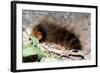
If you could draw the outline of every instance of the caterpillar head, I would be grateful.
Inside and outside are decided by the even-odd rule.
[[[39,24],[35,26],[32,28],[32,35],[34,35],[37,39],[38,37],[39,42],[41,42],[45,41],[47,36],[47,32],[43,26],[41,25],[43,24]]]

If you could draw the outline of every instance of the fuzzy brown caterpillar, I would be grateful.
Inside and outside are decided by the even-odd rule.
[[[51,43],[58,44],[66,48],[70,47],[68,48],[72,49],[81,50],[82,48],[81,49],[81,44],[79,38],[72,32],[68,30],[64,27],[61,27],[61,25],[59,25],[53,22],[51,22],[47,20],[45,21],[41,21],[43,22],[38,23],[38,25],[34,26],[32,29],[32,34],[36,36],[34,37],[37,37],[38,38],[40,43],[45,42]]]

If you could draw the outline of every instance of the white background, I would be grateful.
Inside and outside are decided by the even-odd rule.
[[[11,73],[10,70],[10,52],[11,54],[10,50],[11,52],[10,47],[10,15],[11,17],[10,12],[10,1],[12,0],[0,0],[0,73]],[[93,73],[91,72],[95,73],[99,73],[100,71],[100,67],[95,68],[88,68],[74,69],[60,70],[45,71],[38,71],[33,73],[66,73],[66,72],[69,73]],[[99,11],[98,13],[100,13],[100,5],[100,0],[45,0],[45,2],[51,2],[60,3],[75,4],[94,5],[98,5],[99,7]],[[44,2],[44,0],[31,0],[33,1],[37,1]],[[100,49],[100,46],[98,46],[98,50],[99,52],[98,52],[99,54],[97,55],[100,55],[100,51],[99,47]],[[98,36],[99,37],[100,37],[100,33],[99,32]],[[98,24],[98,28],[99,28],[100,24],[99,26]],[[100,62],[100,58],[99,56],[99,60]],[[100,19],[100,17],[99,17],[98,20]],[[99,45],[100,41],[98,43]],[[100,16],[100,15],[100,14],[99,15],[97,16]],[[100,31],[100,29],[98,30],[99,31]],[[99,41],[100,39],[98,38]],[[100,66],[100,64],[98,65]],[[34,72],[30,72],[32,73]],[[98,23],[99,24],[100,22]]]

